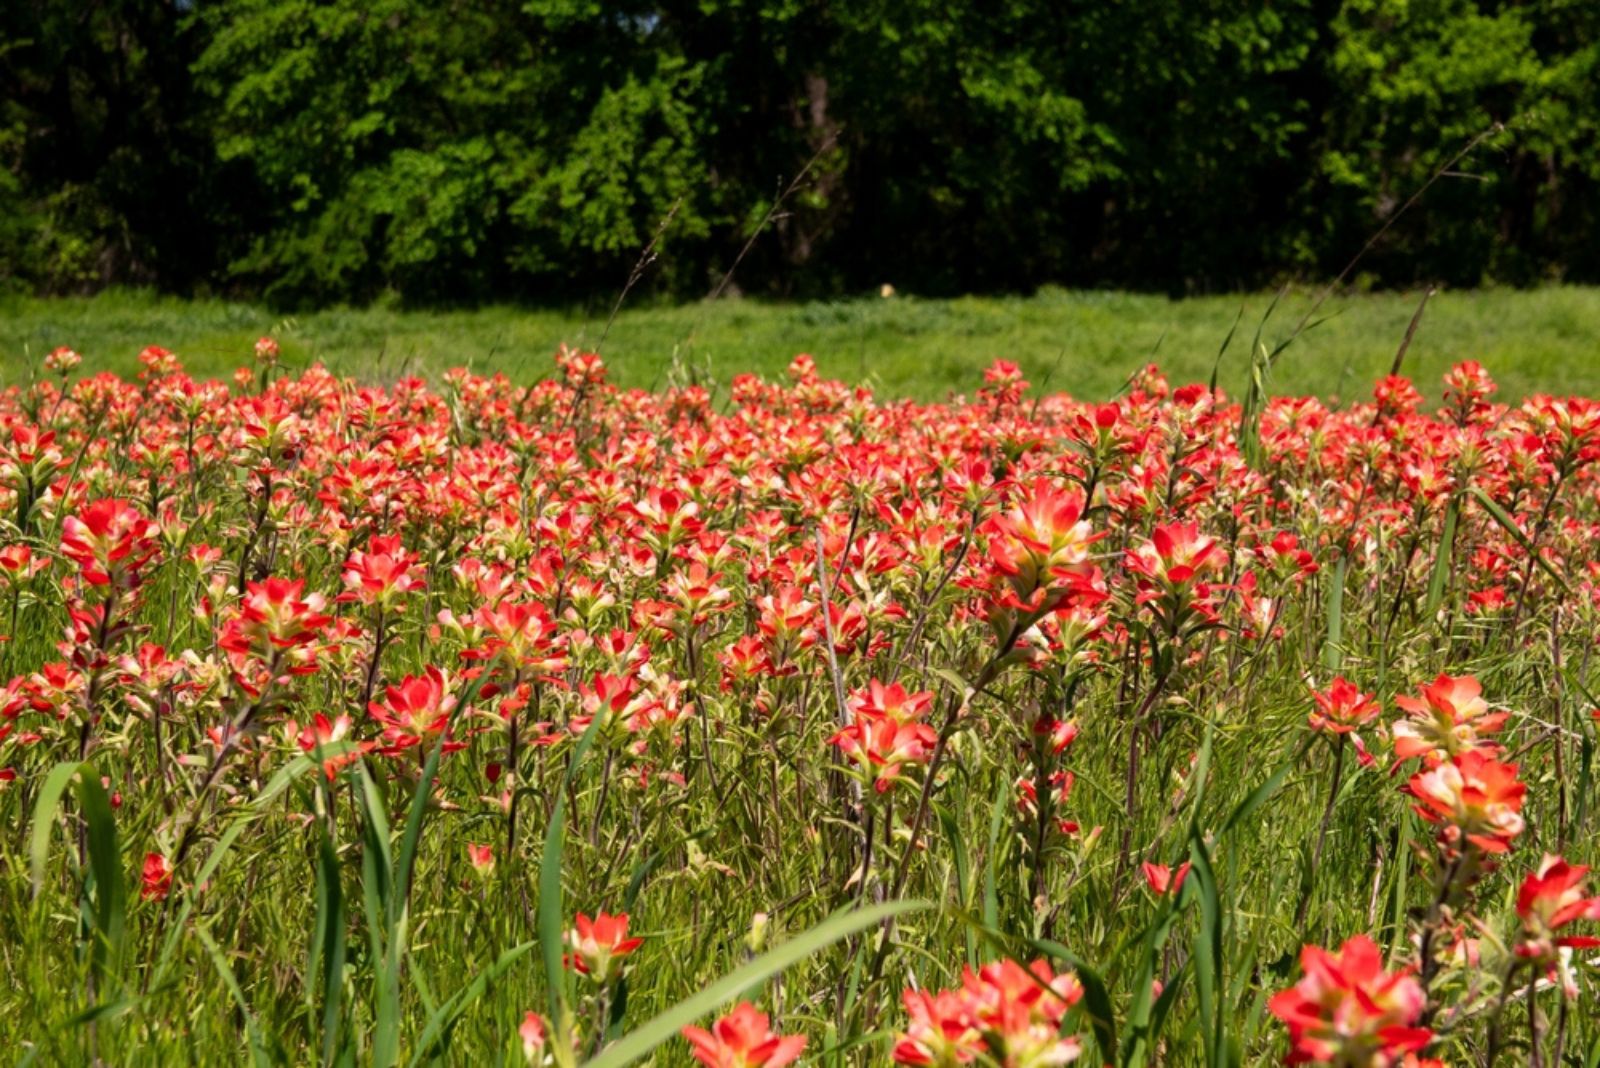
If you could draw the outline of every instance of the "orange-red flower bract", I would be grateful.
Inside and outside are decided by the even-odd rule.
[[[305,594],[305,581],[273,577],[260,582],[249,582],[236,614],[225,624],[217,641],[218,646],[242,661],[251,658],[294,674],[310,674],[317,670],[317,650],[314,644],[323,628],[331,622],[331,617],[321,613],[326,603],[320,593]]]
[[[1430,762],[1438,762],[1470,750],[1495,748],[1484,736],[1497,733],[1508,718],[1507,713],[1493,713],[1481,695],[1481,688],[1476,678],[1469,676],[1457,678],[1442,674],[1423,687],[1421,698],[1398,696],[1395,703],[1410,715],[1393,726],[1395,754],[1399,761],[1421,756]]]
[[[1000,604],[1028,613],[1044,613],[1062,606],[1075,592],[1091,587],[1096,571],[1090,560],[1091,545],[1100,537],[1082,517],[1083,507],[1082,495],[1060,489],[1046,479],[1037,479],[1027,486],[1015,506],[992,517],[986,527],[990,557],[997,572],[1004,578],[1005,588]]]
[[[1273,996],[1268,1008],[1289,1029],[1290,1049],[1285,1063],[1313,1063],[1380,1068],[1400,1065],[1405,1056],[1421,1052],[1432,1041],[1432,1031],[1418,1025],[1427,1002],[1422,986],[1408,971],[1386,972],[1377,946],[1365,935],[1351,937],[1336,953],[1308,944],[1300,952],[1304,977],[1294,986]]]
[[[173,878],[173,870],[169,858],[160,853],[150,852],[145,855],[142,869],[140,895],[143,900],[164,901],[171,889]]]
[[[1370,723],[1380,714],[1381,709],[1371,695],[1363,693],[1342,676],[1336,676],[1325,690],[1312,692],[1316,708],[1310,715],[1310,726],[1315,730],[1336,734],[1346,734]]]
[[[1060,1034],[1065,1013],[1082,998],[1082,987],[1072,974],[1056,975],[1046,961],[1038,961],[1026,968],[1012,960],[1003,960],[975,970],[965,969],[961,988],[935,993],[907,989],[903,1000],[910,1023],[893,1048],[894,1063],[950,1068],[977,1060],[1003,1068],[1031,1068],[1072,1063],[1082,1051],[1078,1039]]]
[[[1584,866],[1572,866],[1562,857],[1546,854],[1537,870],[1525,878],[1518,892],[1516,910],[1522,924],[1523,934],[1516,946],[1517,955],[1548,964],[1554,963],[1561,947],[1590,949],[1600,947],[1600,938],[1593,935],[1561,934],[1562,929],[1575,922],[1600,920],[1600,897],[1585,897],[1583,884],[1590,869]]]
[[[397,751],[421,744],[444,732],[457,705],[457,696],[451,692],[448,677],[438,668],[430,665],[421,676],[408,676],[399,683],[385,688],[383,699],[369,704],[368,711],[383,728],[383,735],[389,750]],[[446,750],[453,748],[447,741]]]
[[[78,566],[85,582],[95,586],[135,582],[140,570],[157,551],[159,534],[156,524],[123,500],[108,498],[95,501],[79,513],[67,516],[62,525],[61,553]]]
[[[681,1032],[690,1045],[696,1059],[707,1068],[781,1068],[796,1061],[807,1044],[806,1036],[780,1036],[771,1031],[769,1017],[747,1002],[740,1002],[729,1013],[717,1020],[709,1031],[693,1026],[685,1026]]]
[[[1517,766],[1501,763],[1475,749],[1413,776],[1405,789],[1417,802],[1414,810],[1424,819],[1438,826],[1441,843],[1452,849],[1460,848],[1464,840],[1490,854],[1506,852],[1524,827],[1521,810],[1527,786],[1517,779]]]
[[[625,958],[643,944],[643,938],[627,937],[629,918],[625,912],[614,916],[600,911],[593,919],[581,912],[576,915],[573,928],[567,934],[568,955],[566,959],[570,967],[600,984],[609,984],[621,975]]]
[[[367,604],[391,606],[406,594],[422,586],[422,574],[417,555],[403,550],[399,536],[374,536],[367,550],[353,550],[344,566],[342,578],[347,590],[340,596],[340,600],[355,600]]]

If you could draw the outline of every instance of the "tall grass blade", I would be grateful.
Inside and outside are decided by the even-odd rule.
[[[1332,577],[1326,605],[1326,627],[1323,651],[1324,667],[1331,674],[1338,673],[1342,660],[1343,602],[1345,593],[1348,564],[1347,554],[1341,552]]]
[[[1571,597],[1573,593],[1564,576],[1559,573],[1541,553],[1536,552],[1531,541],[1509,514],[1480,487],[1472,486],[1468,491],[1498,524],[1505,530],[1548,576],[1556,582],[1567,596]]]
[[[120,965],[123,950],[125,923],[126,889],[118,835],[110,799],[97,774],[86,766],[83,774],[78,777],[78,795],[87,831],[87,847],[89,867],[93,880],[95,939],[92,962],[102,981],[109,984]]]
[[[604,716],[596,716],[579,740],[566,769],[543,844],[539,874],[538,933],[548,986],[551,1020],[555,1030],[554,1042],[562,1048],[562,1056],[566,1055],[570,1021],[561,951],[563,940],[565,917],[562,895],[562,863],[566,814],[566,801],[577,771],[582,764],[604,721]]]
[[[1226,1037],[1226,1017],[1217,993],[1226,990],[1224,967],[1224,927],[1221,899],[1209,853],[1202,838],[1192,834],[1190,853],[1191,872],[1189,878],[1194,880],[1200,908],[1200,922],[1195,941],[1195,969],[1204,1057],[1207,1068],[1220,1068]]]
[[[252,1061],[257,1068],[270,1068],[272,1062],[268,1055],[256,1015],[251,1008],[224,953],[207,928],[198,925],[193,930],[205,947],[221,980],[232,996],[246,1023],[247,1039]]]
[[[750,991],[782,971],[845,938],[878,925],[887,919],[932,907],[928,902],[912,900],[881,903],[856,910],[838,912],[790,941],[772,949],[653,1018],[586,1063],[583,1068],[622,1068],[645,1056],[676,1035],[684,1027]]]
[[[479,973],[468,986],[450,998],[432,1014],[418,1040],[417,1050],[410,1063],[413,1067],[445,1055],[448,1051],[451,1030],[466,1010],[487,992],[489,985],[499,979],[535,947],[536,941],[530,940],[505,951],[490,966]]]
[[[1459,499],[1453,495],[1445,511],[1439,545],[1430,573],[1424,617],[1427,625],[1433,625],[1436,620],[1448,578],[1460,507]]]
[[[319,841],[316,893],[317,911],[307,976],[308,990],[319,980],[323,1004],[320,1016],[322,1059],[323,1065],[332,1065],[338,1048],[341,1028],[341,1000],[346,947],[345,940],[346,913],[338,860],[331,837],[324,831]]]
[[[160,988],[182,936],[200,888],[207,886],[229,851],[254,817],[253,813],[235,820],[218,839],[197,874],[191,888],[184,892],[174,921],[170,924],[158,959],[148,985],[152,990]],[[179,892],[175,886],[173,892]]]
[[[74,762],[64,762],[54,766],[46,776],[35,804],[30,837],[30,863],[31,893],[36,898],[40,892],[48,859],[50,840],[60,803],[73,778],[84,765]]]

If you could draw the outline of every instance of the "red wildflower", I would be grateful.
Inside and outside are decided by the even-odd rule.
[[[422,676],[406,676],[399,684],[385,687],[384,700],[369,702],[368,711],[382,727],[388,753],[427,743],[446,730],[458,699],[450,690],[448,679],[438,667],[429,665]],[[446,751],[460,748],[464,743],[446,743]]]
[[[1498,732],[1509,717],[1505,712],[1491,712],[1488,703],[1481,696],[1481,686],[1472,675],[1458,678],[1442,674],[1431,683],[1424,686],[1420,697],[1396,697],[1396,704],[1410,715],[1393,725],[1395,757],[1402,760],[1420,756],[1429,762],[1437,762],[1458,754],[1477,749],[1493,750],[1495,746],[1482,737]]]
[[[627,934],[629,918],[625,912],[614,916],[599,911],[592,920],[586,914],[578,913],[566,939],[569,950],[566,959],[569,966],[600,984],[607,985],[620,976],[623,968],[623,959],[639,947],[643,940],[637,937],[629,938]]]
[[[796,1061],[807,1044],[806,1036],[780,1036],[771,1031],[769,1017],[747,1002],[740,1002],[727,1014],[717,1020],[710,1031],[692,1026],[685,1026],[681,1032],[692,1048],[695,1058],[708,1068],[781,1068]]]
[[[1371,695],[1363,693],[1341,676],[1336,676],[1325,690],[1314,691],[1312,696],[1317,707],[1310,715],[1309,720],[1312,730],[1336,734],[1347,734],[1372,722],[1380,713],[1380,707]]]
[[[1100,537],[1083,517],[1083,501],[1080,493],[1060,489],[1047,479],[1038,479],[1027,486],[1020,500],[1005,512],[995,515],[985,525],[990,559],[1007,586],[999,603],[1030,614],[1041,615],[1062,606],[1074,593],[1092,584],[1096,570],[1090,560],[1090,546]]]
[[[1126,564],[1130,572],[1139,577],[1143,584],[1173,590],[1185,587],[1208,572],[1222,569],[1225,564],[1223,549],[1216,539],[1200,534],[1197,522],[1167,524],[1156,527],[1149,539],[1127,553]]]
[[[976,972],[966,968],[960,989],[935,993],[909,989],[902,995],[910,1022],[892,1051],[894,1063],[949,1068],[978,1060],[1002,1068],[1031,1068],[1070,1063],[1078,1057],[1081,1048],[1077,1038],[1061,1036],[1061,1023],[1068,1010],[1082,998],[1082,988],[1071,974],[1056,975],[1044,960],[1026,968],[1009,959],[986,965]]]
[[[1433,1038],[1431,1030],[1417,1026],[1427,1002],[1422,986],[1408,971],[1385,973],[1379,948],[1365,935],[1350,938],[1336,954],[1311,944],[1302,948],[1301,958],[1304,976],[1294,987],[1274,995],[1268,1007],[1290,1030],[1290,1050],[1285,1063],[1314,1063],[1381,1066],[1398,1064],[1403,1056],[1421,1052]]]
[[[169,894],[173,880],[173,871],[171,863],[164,854],[149,851],[145,856],[142,867],[140,896],[144,900],[164,901]]]
[[[364,604],[392,607],[406,594],[422,586],[423,574],[417,555],[404,551],[399,536],[377,536],[372,538],[368,549],[352,551],[344,566],[342,577],[346,590],[338,599],[345,602],[358,601]]]
[[[1517,955],[1545,964],[1555,964],[1561,947],[1590,949],[1600,947],[1600,937],[1560,934],[1560,930],[1570,924],[1582,920],[1600,920],[1600,897],[1584,897],[1583,883],[1590,869],[1583,866],[1573,866],[1561,857],[1546,854],[1536,872],[1526,877],[1518,892],[1516,909],[1523,926],[1523,936],[1516,946]]]
[[[1440,826],[1440,842],[1448,848],[1458,849],[1463,838],[1487,853],[1505,853],[1524,826],[1521,810],[1527,786],[1516,779],[1518,767],[1498,762],[1481,751],[1470,751],[1414,775],[1404,790],[1419,802],[1413,807],[1421,818]]]
[[[496,860],[492,846],[486,844],[468,843],[466,849],[469,861],[477,874],[481,877],[487,877],[492,873],[496,865]]]
[[[1159,897],[1171,893],[1175,895],[1179,892],[1191,866],[1188,862],[1181,864],[1175,873],[1167,866],[1146,862],[1142,866],[1142,872],[1151,891]]]
[[[77,565],[85,582],[97,586],[112,584],[129,585],[136,581],[139,571],[157,551],[158,527],[125,501],[108,498],[94,501],[78,514],[67,517],[63,523],[60,547],[62,554]]]

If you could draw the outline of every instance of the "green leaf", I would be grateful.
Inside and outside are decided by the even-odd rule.
[[[339,865],[332,840],[325,830],[319,837],[316,896],[317,907],[307,975],[308,992],[319,979],[324,1006],[321,1015],[323,1065],[332,1065],[337,1051],[340,1035],[340,1005],[343,983],[346,914]]]
[[[1516,524],[1514,520],[1504,509],[1479,487],[1473,486],[1468,491],[1485,509],[1495,521],[1499,525],[1505,530],[1548,576],[1552,578],[1568,596],[1572,597],[1572,591],[1566,580],[1535,548],[1530,540]]]
[[[414,1066],[443,1055],[447,1050],[449,1032],[465,1010],[485,993],[491,983],[498,979],[536,946],[536,941],[530,940],[503,952],[492,965],[480,972],[469,985],[446,1001],[429,1019],[417,1043],[417,1050],[410,1063]]]
[[[1338,672],[1342,659],[1342,612],[1348,565],[1347,556],[1341,551],[1332,579],[1327,601],[1326,636],[1324,646],[1324,665],[1329,674]]]
[[[30,840],[30,866],[32,895],[36,898],[41,891],[51,835],[61,800],[73,777],[84,765],[77,762],[64,762],[53,767],[46,777],[35,805]]]
[[[561,878],[567,797],[577,770],[582,764],[604,721],[604,716],[595,716],[579,741],[567,766],[547,830],[541,856],[539,878],[538,931],[541,951],[546,973],[552,1023],[557,1044],[565,1042],[570,1022],[566,1001],[566,985],[561,953],[565,923]]]
[[[1443,594],[1448,577],[1460,507],[1458,497],[1452,497],[1446,509],[1438,547],[1430,574],[1424,617],[1425,625],[1433,625],[1443,598]]]
[[[94,910],[96,938],[92,960],[103,982],[109,984],[121,961],[125,920],[126,889],[119,842],[110,798],[96,773],[85,765],[84,773],[78,777],[78,796],[86,825],[89,868],[93,878]]]
[[[645,1056],[693,1022],[744,995],[777,974],[834,943],[897,916],[932,907],[926,902],[912,900],[885,903],[857,910],[838,912],[799,936],[771,950],[654,1017],[584,1064],[586,1068],[622,1068]]]
[[[193,931],[204,945],[220,978],[231,994],[246,1022],[247,1036],[252,1059],[257,1068],[270,1068],[271,1062],[267,1054],[256,1016],[251,1009],[223,951],[205,927],[197,926]]]

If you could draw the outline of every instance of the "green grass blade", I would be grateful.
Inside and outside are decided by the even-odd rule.
[[[535,947],[536,941],[530,940],[505,951],[490,966],[479,973],[468,986],[449,999],[432,1014],[419,1038],[416,1051],[410,1063],[413,1067],[443,1055],[447,1052],[449,1032],[465,1010],[488,990],[489,985],[500,978]]]
[[[193,930],[205,947],[219,976],[230,993],[246,1022],[247,1039],[253,1063],[259,1068],[270,1068],[271,1061],[268,1056],[256,1016],[252,1010],[222,949],[204,926],[198,926]]]
[[[1226,1018],[1217,994],[1226,989],[1224,970],[1224,926],[1220,895],[1209,853],[1202,838],[1197,834],[1191,836],[1190,863],[1200,909],[1200,922],[1195,941],[1195,970],[1199,1007],[1199,1019],[1207,1068],[1220,1068],[1226,1038]]]
[[[320,836],[316,891],[317,895],[316,921],[307,973],[308,989],[320,978],[323,1003],[321,1017],[323,1065],[333,1064],[340,1037],[341,1003],[345,954],[345,906],[337,856],[330,836],[325,833]]]
[[[1193,770],[1189,778],[1193,794],[1189,832],[1190,838],[1194,837],[1197,832],[1210,777],[1210,769],[1216,729],[1216,716],[1207,719],[1204,736],[1196,758]]]
[[[551,1019],[556,1031],[556,1042],[564,1042],[569,1020],[566,1002],[566,987],[561,956],[565,919],[562,898],[562,856],[564,851],[565,811],[566,799],[575,775],[596,738],[604,717],[596,716],[580,739],[568,764],[546,834],[541,856],[539,877],[538,932],[549,991]]]
[[[1459,498],[1452,497],[1446,509],[1438,547],[1430,574],[1424,617],[1425,625],[1433,625],[1442,602],[1449,571],[1459,514]]]
[[[1315,739],[1308,738],[1306,744],[1302,745],[1296,757],[1281,767],[1253,790],[1235,809],[1224,823],[1218,835],[1219,841],[1279,792],[1288,778],[1301,763],[1310,744]]]
[[[1163,914],[1145,933],[1142,939],[1143,948],[1132,992],[1133,998],[1128,1012],[1120,1063],[1126,1068],[1143,1068],[1156,1044],[1154,983],[1164,950],[1181,910],[1177,901],[1164,906]]]
[[[1014,788],[1009,781],[1002,781],[991,807],[985,867],[982,921],[984,926],[992,930],[999,930],[998,866],[997,856],[1001,835],[1009,809]]]
[[[953,858],[958,906],[964,910],[969,907],[970,879],[970,861],[965,840],[955,814],[946,806],[935,803],[933,808],[945,833]],[[969,930],[965,933],[968,963],[975,963],[977,955],[977,941],[975,933]]]
[[[42,887],[52,831],[61,800],[73,778],[84,765],[77,762],[64,762],[53,767],[47,775],[34,807],[30,840],[30,868],[32,895],[37,897]]]
[[[1224,356],[1231,344],[1245,311],[1245,306],[1242,302],[1238,311],[1220,346],[1209,377],[1209,390],[1214,394],[1217,388],[1220,369]]]
[[[1566,595],[1572,596],[1572,591],[1566,580],[1541,554],[1536,552],[1531,541],[1516,524],[1514,520],[1504,509],[1479,487],[1473,486],[1468,491],[1499,525],[1505,530],[1548,576],[1554,580]]]
[[[398,853],[394,858],[393,891],[388,900],[390,929],[394,931],[403,925],[408,907],[413,870],[422,827],[446,740],[451,737],[458,721],[476,697],[487,676],[482,674],[472,681],[462,693],[449,719],[447,726],[433,746],[416,786],[408,809]]]
[[[1098,970],[1086,960],[1058,942],[1042,939],[1024,938],[1024,942],[1034,949],[1071,967],[1084,991],[1081,1007],[1088,1019],[1103,1063],[1109,1064],[1119,1048],[1115,1013],[1108,986]],[[1000,938],[997,932],[990,932],[996,939]]]
[[[119,840],[110,798],[97,775],[88,767],[78,778],[78,794],[87,832],[88,861],[94,884],[96,943],[92,957],[96,970],[104,982],[110,983],[121,962],[125,924],[126,890]]]
[[[193,908],[195,896],[201,888],[208,884],[229,851],[253,818],[252,814],[237,820],[221,835],[199,871],[191,887],[185,892],[173,923],[169,927],[149,984],[152,989],[161,986]]]
[[[1323,650],[1324,666],[1330,674],[1338,673],[1342,660],[1343,599],[1344,600],[1348,562],[1347,556],[1341,551],[1331,582],[1326,607],[1326,636]]]
[[[890,918],[930,908],[930,904],[916,900],[891,902],[856,910],[836,913],[796,938],[773,949],[661,1013],[585,1063],[584,1068],[622,1068],[650,1054],[654,1049],[677,1035],[682,1028],[711,1013],[798,962],[843,939],[870,928]]]

